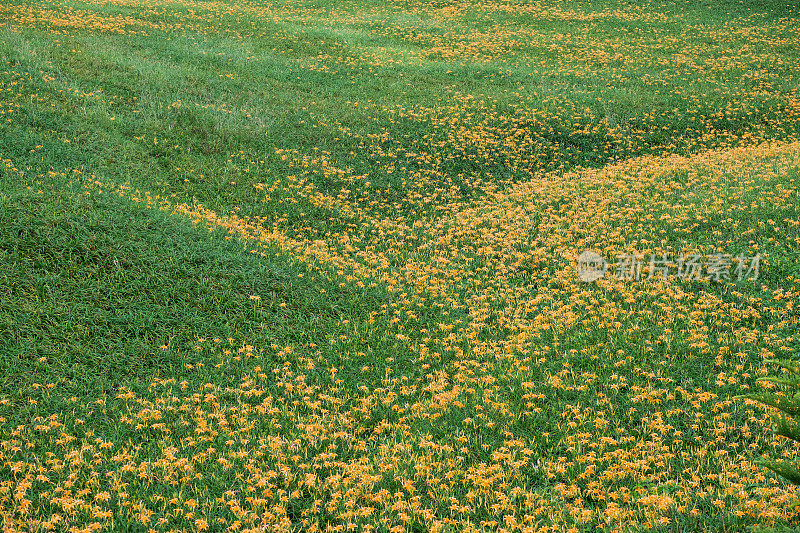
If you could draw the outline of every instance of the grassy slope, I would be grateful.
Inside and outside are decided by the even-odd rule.
[[[265,520],[341,524],[356,520],[340,496],[365,513],[356,521],[387,528],[408,522],[418,529],[468,519],[489,529],[505,515],[535,525],[597,524],[612,528],[653,523],[666,515],[674,528],[740,529],[747,524],[790,516],[780,500],[786,489],[753,473],[742,459],[774,448],[760,413],[720,400],[763,370],[762,355],[796,350],[797,150],[720,153],[676,163],[657,158],[596,173],[542,174],[579,165],[597,168],[638,155],[696,152],[797,135],[795,23],[785,3],[647,4],[564,2],[547,11],[537,4],[496,15],[502,4],[341,3],[144,5],[63,2],[6,6],[3,40],[0,210],[2,417],[4,466],[0,470],[0,497],[10,524],[53,518],[120,529],[253,525]],[[574,282],[573,253],[591,245],[604,252],[682,248],[771,254],[762,282],[734,286],[604,286],[592,292]],[[42,453],[63,454],[85,444],[98,461],[48,466],[49,481],[34,480]],[[89,487],[75,514],[51,499],[49,482]],[[11,494],[31,480],[32,515]],[[169,209],[130,191],[116,194],[122,184],[170,200]],[[216,501],[228,485],[235,505]],[[192,467],[170,470],[176,454]],[[97,486],[91,473],[113,473]],[[39,428],[53,414],[51,431]]]

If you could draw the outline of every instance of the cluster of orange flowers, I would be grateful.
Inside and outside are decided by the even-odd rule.
[[[384,289],[390,296],[369,315],[368,329],[330,337],[330,347],[306,343],[254,347],[241,339],[199,339],[180,376],[153,380],[147,392],[122,389],[107,398],[74,403],[74,413],[44,412],[27,423],[9,423],[12,401],[0,396],[0,515],[7,530],[376,531],[558,531],[684,528],[797,519],[796,492],[752,464],[758,456],[798,456],[771,432],[770,410],[733,399],[768,371],[762,360],[794,354],[800,327],[798,281],[791,265],[800,241],[800,143],[763,141],[776,131],[789,131],[800,110],[797,98],[780,94],[774,112],[743,133],[719,129],[724,122],[756,114],[770,85],[768,72],[752,71],[752,88],[730,96],[732,104],[717,116],[690,115],[696,126],[656,145],[647,141],[671,110],[648,110],[632,128],[616,108],[599,117],[564,95],[577,89],[559,79],[612,75],[616,63],[632,58],[644,37],[611,40],[587,33],[535,41],[561,59],[538,65],[514,47],[543,37],[522,26],[442,33],[433,28],[466,18],[525,11],[544,20],[593,24],[609,19],[653,25],[682,19],[636,5],[595,12],[500,2],[418,3],[373,31],[405,38],[410,50],[374,48],[297,59],[297,69],[327,73],[356,66],[366,69],[451,59],[512,64],[540,77],[552,68],[554,79],[541,85],[547,107],[534,109],[519,95],[474,96],[450,89],[437,106],[348,101],[369,120],[359,131],[308,105],[315,126],[358,148],[347,157],[327,151],[274,147],[287,172],[276,176],[262,153],[225,153],[225,172],[239,174],[274,216],[250,216],[234,204],[217,210],[175,195],[166,196],[79,169],[64,169],[63,178],[82,181],[86,195],[113,194],[241,239],[253,254],[282,255],[355,290]],[[168,11],[168,2],[84,1],[107,9],[89,17],[61,2],[0,13],[12,25],[103,31],[214,31],[256,39],[264,30],[256,24],[294,18],[370,27],[375,13],[321,12],[299,4],[290,13],[254,2],[181,2],[186,11]],[[661,280],[580,282],[576,274],[576,257],[587,248],[609,258],[622,251],[646,254],[677,252],[763,254],[762,277],[746,286]],[[644,62],[642,68],[663,73],[649,80],[654,88],[761,59],[764,50],[744,49],[736,57],[706,56],[665,39],[662,49],[671,69]],[[779,45],[796,27],[786,20],[769,36],[754,23],[717,30],[708,38],[758,41],[766,48]],[[170,107],[252,119],[258,111],[221,103],[175,101]],[[201,382],[193,376],[212,361],[220,368],[247,363],[234,382]],[[113,13],[112,7],[138,6],[173,22],[151,22]],[[28,400],[44,406],[60,389],[43,383]],[[378,340],[393,348],[386,358],[366,355]],[[334,352],[354,366],[344,374],[327,357]],[[224,17],[211,24],[208,13],[226,14],[238,22],[225,31]],[[0,101],[0,113],[13,121],[16,106]],[[575,147],[586,139],[598,140],[592,151]],[[563,168],[608,160],[602,168]],[[324,213],[331,224],[320,225],[310,213]],[[20,95],[17,86],[0,86],[10,97]],[[12,161],[0,156],[8,172],[19,172]]]
[[[340,529],[371,531],[376,525],[405,530],[417,522],[433,529],[559,530],[566,525],[597,524],[614,528],[706,522],[721,513],[767,521],[795,516],[789,504],[794,493],[751,464],[758,453],[779,454],[782,442],[771,436],[769,412],[725,398],[765,371],[761,358],[788,353],[798,319],[792,310],[799,294],[777,289],[769,302],[740,294],[736,300],[666,282],[639,284],[605,280],[589,287],[576,280],[574,258],[582,247],[656,249],[662,236],[736,205],[794,212],[799,189],[784,178],[800,170],[800,145],[770,144],[687,157],[643,158],[600,170],[582,170],[523,183],[441,216],[426,239],[408,238],[425,230],[396,220],[369,219],[383,240],[337,235],[329,241],[303,239],[301,227],[292,235],[246,219],[139,193],[126,187],[87,178],[87,194],[113,193],[231,232],[264,255],[277,246],[296,259],[363,284],[384,284],[393,289],[395,301],[376,317],[375,327],[400,340],[428,378],[388,374],[382,381],[355,388],[330,371],[331,381],[320,383],[313,370],[327,364],[318,346],[235,347],[231,342],[198,343],[198,361],[210,360],[209,351],[228,360],[253,359],[254,369],[233,386],[208,383],[198,389],[177,378],[154,381],[147,396],[125,391],[85,408],[106,413],[114,433],[56,413],[3,431],[2,457],[14,480],[0,483],[0,497],[8,520],[20,524],[36,517],[53,530],[62,522],[100,529],[120,519],[156,527]],[[797,245],[796,217],[760,226],[761,235],[789,248]],[[289,176],[280,197],[316,198],[313,187]],[[414,319],[427,301],[439,305],[438,331]],[[689,386],[676,369],[693,363],[712,366]],[[711,234],[747,236],[738,219],[720,221]],[[711,193],[719,202],[681,205],[674,198]],[[274,368],[259,367],[265,350],[286,362]],[[336,350],[356,350],[358,339],[334,340]],[[420,254],[419,242],[439,242],[435,254]],[[597,374],[599,365],[613,365],[613,374],[604,383]],[[209,489],[227,478],[231,490],[223,496]],[[771,319],[770,329],[753,329],[752,319]],[[737,245],[736,241],[715,241],[708,250]],[[348,217],[370,216],[351,203]],[[495,327],[506,333],[481,340]],[[537,212],[547,213],[536,226],[531,223]],[[331,198],[329,210],[345,206]],[[131,432],[148,437],[130,442]]]

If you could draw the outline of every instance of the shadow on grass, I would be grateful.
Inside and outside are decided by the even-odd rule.
[[[343,333],[342,316],[358,321],[381,303],[381,295],[366,293],[356,300],[335,280],[275,255],[260,257],[243,250],[243,243],[192,225],[187,221],[108,195],[84,195],[74,187],[28,188],[0,175],[3,192],[0,214],[0,394],[20,395],[39,384],[55,383],[64,396],[98,397],[126,384],[129,388],[146,387],[154,376],[180,377],[186,364],[218,357],[229,337],[239,342],[261,347],[323,341]],[[237,370],[225,367],[216,372],[218,380]],[[219,338],[220,350],[202,350]]]

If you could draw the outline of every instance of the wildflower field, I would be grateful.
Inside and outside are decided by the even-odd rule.
[[[800,8],[792,1],[760,0],[4,0],[0,6],[0,517],[4,532],[187,531],[404,532],[759,531],[800,525],[799,490],[754,462],[762,458],[798,458],[798,449],[773,433],[775,409],[738,397],[773,385],[756,379],[777,371],[768,360],[800,356]],[[731,258],[729,276],[652,275],[651,256]],[[612,263],[602,279],[585,283],[578,276],[578,256],[591,249]],[[622,276],[615,257],[643,257],[641,275]],[[751,257],[749,276],[736,276],[736,257]]]

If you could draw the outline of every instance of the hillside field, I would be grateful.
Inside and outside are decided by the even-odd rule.
[[[756,379],[781,372],[770,360],[800,356],[800,10],[794,1],[763,0],[4,0],[0,6],[0,518],[3,532],[446,532],[793,531],[800,526],[800,490],[755,461],[800,458],[797,444],[775,434],[776,410],[740,396],[774,386]],[[595,252],[594,271],[578,258]]]

